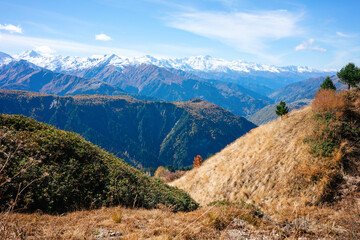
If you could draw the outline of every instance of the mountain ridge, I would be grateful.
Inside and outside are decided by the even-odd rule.
[[[290,103],[296,101],[304,99],[313,99],[314,96],[320,88],[321,83],[325,80],[326,76],[321,76],[323,77],[311,78],[298,82],[287,85],[285,87],[281,88],[268,96],[276,102],[283,100]],[[347,89],[345,85],[341,83],[336,75],[332,75],[331,78],[338,91]]]
[[[87,57],[64,56],[42,55],[32,50],[14,56],[15,59],[22,59],[27,60],[35,64],[53,71],[68,74],[77,75],[79,71],[83,71],[87,69],[96,68],[107,66],[112,66],[120,71],[129,66],[137,67],[143,64],[152,65],[170,70],[176,70],[181,71],[198,76],[202,79],[218,80],[237,83],[250,90],[266,95],[270,94],[275,90],[291,83],[303,80],[308,78],[334,74],[335,70],[317,70],[309,67],[291,66],[279,67],[271,65],[251,63],[241,60],[228,60],[206,56],[199,56],[180,58],[158,58],[148,55],[140,57],[120,57],[114,54],[110,55]]]
[[[206,56],[196,56],[180,58],[158,58],[148,55],[140,57],[121,57],[114,54],[101,56],[87,57],[74,57],[70,56],[64,57],[59,55],[57,56],[52,55],[44,56],[34,50],[30,50],[17,55],[13,58],[20,59],[24,59],[42,67],[55,71],[67,71],[74,68],[81,69],[92,67],[98,64],[110,64],[120,68],[127,65],[133,65],[150,64],[166,68],[171,68],[186,71],[211,71],[224,72],[228,71],[247,72],[255,71],[272,72],[334,72],[334,70],[318,70],[303,66],[291,66],[279,67],[271,65],[251,63],[241,60],[233,60],[231,61],[220,58],[215,58],[208,55]]]
[[[127,66],[120,70],[111,65],[103,65],[83,70],[79,70],[73,75],[55,72],[38,66],[25,60],[19,60],[0,66],[0,88],[11,90],[24,90],[63,95],[70,94],[95,94],[118,95],[131,95],[141,99],[149,99],[154,98],[169,101],[186,101],[198,97],[223,107],[240,116],[245,116],[251,114],[268,104],[270,100],[266,97],[246,89],[233,83],[204,81],[194,76],[195,79],[190,79],[193,75],[178,71],[174,72],[167,69],[151,65],[142,64],[138,66]]]
[[[119,94],[125,94],[125,92],[100,80],[94,79],[86,79],[70,75],[55,73],[49,70],[41,68],[34,64],[23,60],[13,61],[7,64],[0,66],[0,86],[2,89],[15,90],[24,90],[64,95],[66,94],[95,93],[103,93],[107,92],[109,94],[116,91]]]

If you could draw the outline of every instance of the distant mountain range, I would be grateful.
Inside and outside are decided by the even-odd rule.
[[[280,89],[269,95],[269,97],[275,101],[275,103],[267,106],[246,118],[257,125],[262,125],[271,121],[278,117],[275,113],[276,106],[282,99],[286,102],[290,110],[298,109],[303,107],[307,105],[312,102],[312,100],[320,88],[321,83],[325,80],[325,77],[320,77],[316,78],[312,78],[302,81],[290,84]],[[338,91],[347,89],[347,86],[339,82],[339,80],[335,74],[331,78]]]
[[[276,102],[278,102],[281,100],[288,102],[293,102],[304,99],[313,99],[314,96],[320,88],[321,83],[325,80],[325,76],[321,77],[308,79],[288,85],[280,89],[279,89],[268,96]],[[340,83],[336,75],[332,75],[331,78],[338,90],[342,90],[346,89],[346,85]]]
[[[89,94],[120,95],[130,95],[140,99],[160,99],[168,101],[185,101],[195,98],[200,98],[223,107],[240,116],[246,116],[255,112],[270,103],[271,100],[267,97],[249,90],[234,83],[214,80],[204,80],[193,74],[184,72],[180,70],[168,69],[146,64],[125,66],[120,69],[112,65],[104,64],[85,69],[81,68],[72,73],[61,73],[52,71],[38,66],[25,60],[16,60],[10,61],[6,58],[9,63],[0,66],[0,88],[11,90],[23,90],[62,95]],[[34,51],[30,56],[35,56]]]
[[[27,90],[61,95],[72,94],[97,94],[114,95],[125,94],[136,95],[141,99],[160,99],[168,101],[185,101],[195,98],[200,98],[218,105],[240,116],[250,116],[262,108],[273,102],[271,98],[265,96],[290,83],[308,78],[327,75],[332,72],[315,70],[307,67],[280,67],[250,63],[242,61],[229,61],[208,56],[203,56],[174,59],[157,58],[148,56],[133,58],[126,58],[115,55],[109,55],[89,57],[69,57],[44,55],[32,50],[12,57],[7,54],[0,54],[0,74],[2,78],[0,85],[1,89]],[[32,69],[27,76],[19,75],[26,68],[32,68],[40,73],[34,74]]]
[[[184,166],[192,164],[193,158],[198,154],[204,157],[215,153],[256,126],[244,118],[235,115],[213,104],[197,99],[185,102],[153,102],[137,100],[128,96],[101,96],[97,95],[59,96],[28,92],[0,90],[0,113],[13,114],[22,114],[65,130],[70,130],[78,133],[91,142],[104,148],[134,165],[140,164],[145,167],[154,167],[170,165],[179,166]]]
[[[118,68],[123,68],[124,66],[133,65],[149,64],[164,68],[176,69],[188,72],[194,72],[198,71],[209,72],[228,72],[232,71],[239,72],[261,72],[286,73],[290,72],[294,73],[317,72],[325,72],[307,67],[293,66],[279,67],[270,65],[250,63],[240,60],[236,60],[230,61],[219,58],[215,58],[210,56],[196,56],[185,58],[158,58],[147,55],[142,57],[134,57],[130,58],[118,56],[114,54],[110,55],[87,57],[69,57],[49,55],[43,55],[33,50],[27,51],[15,56],[14,58],[27,60],[35,64],[53,71],[64,72],[72,72],[75,70],[82,70],[101,65],[112,65]]]
[[[143,64],[156,66],[162,68],[180,70],[188,73],[192,73],[204,79],[213,79],[234,82],[253,91],[261,93],[264,95],[268,94],[277,89],[291,83],[313,77],[328,75],[335,72],[330,70],[318,70],[307,67],[293,66],[279,67],[270,65],[251,63],[241,60],[234,60],[230,61],[209,56],[196,56],[185,58],[158,58],[150,56],[136,57],[128,58],[115,55],[110,55],[87,57],[59,56],[47,55],[43,55],[33,50],[27,51],[15,56],[15,59],[23,59],[33,63],[41,67],[57,72],[65,73],[74,75],[87,69],[112,66],[119,71],[129,66],[138,66]]]
[[[99,93],[110,95],[116,94],[120,95],[126,93],[120,89],[115,87],[100,80],[94,79],[87,79],[75,76],[58,73],[55,73],[51,71],[37,66],[24,60],[14,61],[0,67],[0,85],[1,89],[18,90],[23,90],[63,95],[68,94],[101,94]]]
[[[279,103],[275,103],[265,107],[254,114],[246,118],[248,119],[248,120],[257,125],[262,125],[274,120],[279,117],[275,112],[276,111],[276,107]],[[312,102],[312,99],[302,99],[292,102],[288,102],[287,105],[289,109],[289,111],[302,108],[308,105]]]

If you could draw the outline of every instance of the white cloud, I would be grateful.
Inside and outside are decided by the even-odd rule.
[[[105,34],[98,34],[96,35],[95,36],[96,41],[97,40],[104,41],[109,41],[113,39],[109,36]]]
[[[267,42],[297,35],[300,31],[297,23],[301,17],[299,14],[293,14],[285,10],[277,10],[275,11],[263,11],[247,13],[241,12],[234,12],[230,13],[222,12],[193,11],[179,14],[170,17],[169,26],[212,39],[214,39],[231,46],[242,52],[253,54],[264,57],[264,50],[268,47]]]
[[[47,56],[51,55],[56,52],[56,51],[51,48],[47,46],[38,46],[40,47],[36,47],[35,50],[36,51],[40,53],[45,56]]]
[[[336,33],[338,36],[346,38],[353,37],[352,35],[345,34],[341,32],[336,32]]]
[[[5,25],[0,24],[0,30],[5,30],[10,32],[11,33],[19,33],[21,34],[22,32],[22,28],[20,26],[16,26],[11,24],[3,24]]]
[[[20,35],[6,34],[0,34],[0,44],[1,48],[6,49],[18,49],[16,50],[22,49],[24,50],[37,48],[40,46],[46,46],[51,49],[64,54],[73,55],[80,55],[87,56],[95,54],[115,54],[123,56],[140,56],[145,54],[139,51],[117,48],[106,47],[75,42],[61,40],[41,38],[29,37]]]
[[[306,41],[303,41],[302,43],[295,47],[296,52],[297,51],[306,50],[318,51],[320,52],[324,52],[328,51],[324,48],[322,48],[318,46],[313,45],[315,41],[314,39],[310,39]]]

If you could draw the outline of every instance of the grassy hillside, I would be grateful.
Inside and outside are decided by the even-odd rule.
[[[3,211],[13,208],[16,202],[15,208],[27,211],[41,210],[47,212],[63,212],[114,205],[120,205],[134,207],[154,208],[161,204],[168,206],[172,206],[175,211],[184,211],[196,209],[198,205],[183,191],[165,184],[160,180],[152,179],[130,166],[120,159],[85,140],[79,135],[71,132],[63,131],[20,115],[2,115],[0,117],[0,141],[1,145],[0,152],[0,209]]]
[[[306,144],[303,141],[307,135],[311,133],[311,129],[309,128],[311,109],[306,107],[306,109],[290,113],[288,117],[283,120],[278,119],[268,124],[260,126],[244,136],[240,138],[217,154],[209,159],[201,167],[191,171],[183,177],[173,183],[179,187],[190,193],[192,197],[202,204],[207,204],[213,201],[223,200],[238,201],[242,199],[253,201],[259,204],[263,202],[272,203],[280,206],[285,203],[278,200],[279,199],[290,202],[295,200],[291,198],[298,196],[295,189],[289,186],[289,176],[293,176],[298,164],[299,160],[308,159],[315,161],[316,158],[311,155]],[[313,194],[317,194],[316,190]]]
[[[358,158],[360,154],[360,113],[360,93],[355,91],[336,93],[330,90],[329,93],[318,94],[311,106],[299,111],[293,111],[287,116],[252,130],[251,132],[240,138],[204,163],[201,167],[194,169],[172,184],[185,190],[195,199],[202,204],[207,204],[213,201],[221,200],[236,201],[243,199],[273,212],[303,204],[309,206],[327,202],[338,201],[349,196],[359,196],[360,170]]]
[[[193,157],[199,154],[205,157],[218,151],[228,144],[247,132],[256,126],[243,118],[235,115],[213,104],[198,99],[192,101],[171,103],[167,102],[154,102],[142,101],[126,96],[69,96],[63,97],[36,93],[16,91],[0,91],[0,113],[15,114],[22,114],[50,124],[62,129],[77,132],[93,143],[100,146],[135,165],[140,164],[145,167],[156,167],[163,165],[185,166],[192,164]]]

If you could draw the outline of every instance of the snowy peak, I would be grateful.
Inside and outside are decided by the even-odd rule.
[[[23,59],[42,67],[54,71],[62,72],[81,71],[81,70],[98,66],[111,65],[121,69],[129,65],[134,65],[149,64],[165,68],[171,68],[191,72],[196,72],[200,71],[205,72],[221,72],[225,73],[230,72],[241,72],[245,73],[260,72],[280,73],[285,72],[300,73],[325,72],[306,67],[293,66],[279,67],[271,65],[259,64],[246,62],[242,60],[227,60],[220,58],[215,58],[207,55],[205,56],[195,56],[183,58],[159,58],[148,55],[140,57],[121,57],[114,54],[110,55],[86,57],[63,56],[43,55],[41,53],[31,50],[18,55],[14,58],[19,59]]]
[[[13,59],[10,55],[6,54],[7,53],[0,52],[0,66],[10,63]]]
[[[300,72],[298,73],[306,72],[310,72],[315,71],[311,68],[306,66],[286,66],[281,68],[283,72]],[[325,71],[326,73],[326,70]]]
[[[102,60],[103,60],[105,56],[101,58],[76,57],[72,56],[65,56],[67,57],[60,56],[48,55],[42,54],[33,50],[27,51],[13,57],[18,60],[22,59],[30,62],[41,67],[48,69],[52,71],[63,72],[75,71],[85,69],[93,66],[98,64]]]

